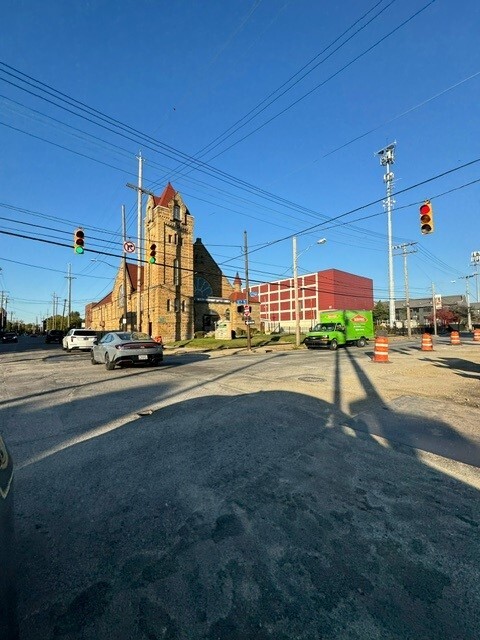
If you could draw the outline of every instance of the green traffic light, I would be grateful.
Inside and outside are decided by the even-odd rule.
[[[80,246],[76,246],[78,247],[75,247],[75,253],[80,254],[84,254],[84,248]]]
[[[155,264],[156,262],[156,261],[155,257],[150,257],[149,262],[151,264]]]

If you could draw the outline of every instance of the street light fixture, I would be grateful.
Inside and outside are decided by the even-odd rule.
[[[300,347],[300,309],[299,298],[298,275],[298,257],[307,251],[314,244],[310,245],[299,254],[297,254],[297,240],[296,236],[292,236],[293,248],[293,265],[294,287],[295,316],[296,348]],[[319,238],[315,244],[326,244],[326,238]]]

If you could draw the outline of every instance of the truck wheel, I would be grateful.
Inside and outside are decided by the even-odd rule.
[[[356,345],[357,343],[357,347],[364,347],[366,345],[366,341],[365,338],[361,337],[363,338],[358,339]]]
[[[338,346],[338,344],[337,340],[333,339],[330,344],[330,350],[337,350]]]

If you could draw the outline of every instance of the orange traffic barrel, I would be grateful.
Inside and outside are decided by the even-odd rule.
[[[475,329],[473,333],[473,341],[480,342],[480,329]]]
[[[432,337],[429,333],[425,333],[422,335],[421,350],[424,351],[432,351],[433,349],[433,344]]]
[[[377,336],[375,339],[374,349],[374,353],[372,361],[377,362],[389,362],[388,355],[388,338],[383,336]]]
[[[450,334],[450,341],[451,345],[459,345],[461,344],[460,339],[460,335],[458,331],[452,331]]]

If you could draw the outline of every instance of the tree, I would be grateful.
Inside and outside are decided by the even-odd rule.
[[[383,322],[389,322],[389,307],[386,302],[378,301],[375,305],[373,309],[373,319],[375,324],[379,324]]]

